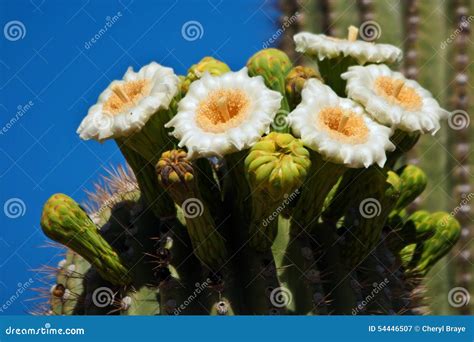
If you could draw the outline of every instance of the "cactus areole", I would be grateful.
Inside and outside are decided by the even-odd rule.
[[[405,313],[419,313],[420,297],[419,285],[425,275],[451,248],[461,234],[458,222],[449,213],[419,211],[408,214],[405,208],[423,192],[429,179],[418,166],[401,164],[401,157],[414,145],[421,134],[435,134],[445,113],[425,89],[384,65],[401,59],[401,51],[394,46],[357,41],[357,29],[350,27],[347,39],[304,33],[295,35],[296,49],[317,60],[321,74],[308,66],[293,65],[285,52],[267,48],[250,57],[244,68],[233,72],[224,62],[208,56],[190,67],[186,75],[177,76],[172,69],[153,62],[136,72],[129,69],[121,80],[113,81],[90,109],[77,131],[82,139],[115,140],[128,165],[104,176],[106,187],[96,186],[86,210],[65,194],[53,194],[44,205],[40,224],[46,236],[67,248],[65,257],[56,268],[48,268],[54,275],[44,313],[54,315],[186,315],[293,314],[297,315]],[[387,287],[365,305],[358,304],[371,292],[375,283]]]

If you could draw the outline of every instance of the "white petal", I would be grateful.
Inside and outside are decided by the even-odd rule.
[[[316,56],[320,60],[327,58],[331,59],[340,56],[350,56],[357,60],[359,64],[372,63],[392,63],[400,61],[402,57],[402,51],[398,48],[392,45],[386,44],[377,44],[360,40],[352,41],[341,39],[337,39],[321,34],[314,34],[307,32],[302,32],[295,35],[294,39],[296,46],[296,51]]]
[[[396,148],[390,141],[390,137],[392,133],[391,129],[378,124],[369,117],[361,106],[351,100],[344,98],[340,98],[327,86],[315,79],[310,79],[306,83],[302,93],[302,101],[289,115],[289,120],[293,134],[301,139],[305,145],[317,152],[326,160],[353,168],[367,167],[375,163],[379,165],[383,166],[386,160],[385,152]],[[323,109],[336,107],[345,109],[362,116],[363,121],[368,130],[367,137],[364,142],[356,143],[334,138],[327,129],[323,129],[317,124],[318,120],[318,116]]]
[[[262,77],[249,77],[246,67],[237,72],[230,72],[216,77],[206,73],[198,80],[191,84],[186,95],[179,103],[178,112],[164,127],[173,127],[172,135],[180,140],[179,147],[186,147],[188,151],[188,157],[192,159],[200,157],[222,156],[248,148],[260,139],[261,135],[268,131],[271,123],[276,113],[280,108],[281,94],[266,87]],[[202,129],[196,121],[198,109],[201,101],[205,100],[213,90],[237,89],[243,91],[250,103],[247,115],[243,121],[237,126],[220,133],[209,132]]]
[[[129,67],[123,77],[123,80],[115,80],[101,93],[96,104],[90,108],[88,115],[84,118],[77,131],[81,138],[86,140],[91,139],[102,141],[111,138],[116,138],[129,135],[140,130],[155,113],[159,110],[168,108],[172,100],[178,91],[179,79],[174,73],[173,69],[161,66],[154,61],[135,72]],[[103,110],[103,106],[113,93],[112,89],[113,87],[122,85],[127,82],[141,80],[146,78],[150,83],[150,93],[138,100],[133,107],[124,109],[124,110],[115,114],[111,114],[107,113]]]
[[[354,66],[349,68],[347,72],[340,76],[347,81],[346,90],[348,97],[360,103],[372,117],[380,123],[394,128],[409,132],[413,132],[418,131],[422,133],[429,133],[434,134],[440,127],[439,120],[446,117],[446,111],[441,108],[438,103],[432,96],[430,92],[423,88],[415,81],[406,79],[401,73],[392,71],[385,65],[370,65],[366,66]],[[386,76],[395,79],[403,80],[405,84],[413,89],[421,99],[421,108],[410,110],[378,94],[375,88],[375,83],[379,76]]]

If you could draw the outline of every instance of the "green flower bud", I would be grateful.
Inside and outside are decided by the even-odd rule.
[[[191,83],[196,80],[200,79],[205,72],[207,72],[214,76],[218,76],[226,73],[231,71],[228,65],[221,61],[209,56],[202,58],[198,63],[193,65],[188,69],[188,73],[181,85],[182,94],[184,95],[188,90]]]
[[[301,101],[301,92],[307,80],[311,78],[316,78],[322,81],[322,79],[318,72],[313,69],[309,67],[303,66],[296,66],[290,70],[285,80],[285,90],[287,99],[291,110],[293,110]]]
[[[252,215],[250,229],[250,244],[259,250],[264,251],[271,246],[276,235],[278,216],[284,210],[297,198],[297,190],[303,183],[311,164],[309,153],[303,146],[301,141],[288,134],[273,132],[263,138],[253,146],[245,160],[245,168],[252,194]]]
[[[407,223],[411,222],[415,225],[417,235],[426,235],[431,231],[432,236],[416,244],[408,245],[400,252],[400,256],[408,274],[419,276],[425,276],[434,265],[443,257],[447,254],[458,240],[460,235],[461,229],[459,222],[451,215],[445,212],[437,212],[427,216],[426,213],[419,213],[417,212],[408,219]]]
[[[184,150],[171,150],[163,153],[156,166],[156,170],[160,184],[168,191],[169,191],[174,199],[181,198],[178,202],[182,202],[186,199],[182,196],[191,196],[194,192],[194,172],[192,164],[186,160],[187,154]]]
[[[308,150],[304,147],[302,142],[289,134],[277,133],[273,132],[263,138],[253,146],[245,160],[245,167],[247,172],[250,185],[253,191],[263,192],[268,196],[277,201],[281,200],[285,194],[288,195],[296,190],[303,182],[311,163]]]
[[[288,56],[281,50],[272,48],[261,50],[256,53],[248,60],[247,65],[249,76],[256,76],[261,75],[264,79],[267,86],[272,89],[278,91],[283,95],[285,95],[285,79],[292,66],[292,64]]]
[[[247,61],[248,74],[251,76],[262,76],[265,82],[266,86],[273,90],[280,92],[283,96],[281,103],[280,112],[275,116],[273,128],[276,131],[286,133],[289,131],[286,121],[286,117],[289,113],[290,109],[285,93],[285,79],[292,66],[292,64],[288,56],[281,50],[271,48],[258,51]]]
[[[400,177],[402,182],[401,190],[401,194],[395,206],[394,211],[399,212],[416,199],[423,192],[426,187],[427,183],[427,177],[423,170],[418,167],[414,165],[408,165],[397,171],[397,173]]]
[[[63,194],[55,194],[48,199],[44,206],[41,221],[41,226],[45,235],[55,241],[67,246],[80,255],[95,267],[101,276],[112,283],[118,285],[125,285],[130,283],[131,279],[126,268],[115,251],[101,235],[99,231],[87,214],[73,199]]]

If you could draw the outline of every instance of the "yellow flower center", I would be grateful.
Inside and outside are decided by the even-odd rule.
[[[368,138],[368,133],[369,131],[364,121],[362,116],[350,111],[337,107],[328,107],[321,110],[318,116],[319,126],[326,130],[330,134],[331,138],[338,140],[345,143],[358,144],[366,142]]]
[[[125,111],[131,108],[137,104],[142,98],[149,95],[151,88],[151,82],[147,79],[126,82],[116,85],[115,84],[112,88],[113,93],[106,101],[103,106],[103,110],[108,113],[114,115]]]
[[[229,129],[237,126],[243,122],[247,116],[250,105],[250,101],[246,93],[239,89],[219,89],[209,93],[206,99],[202,100],[198,107],[196,120],[199,127],[205,131],[215,133],[222,133]]]
[[[411,111],[416,111],[422,108],[422,98],[418,94],[414,88],[407,86],[403,80],[396,79],[386,76],[381,76],[376,79],[375,84],[375,89],[377,94],[385,98],[391,102],[395,103],[401,106],[405,109]]]

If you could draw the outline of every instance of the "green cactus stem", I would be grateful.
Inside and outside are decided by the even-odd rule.
[[[131,279],[128,270],[112,247],[108,244],[100,234],[96,226],[88,216],[73,199],[63,194],[55,194],[48,199],[44,206],[41,221],[41,226],[45,234],[51,239],[67,246],[82,256],[90,263],[95,266],[103,278],[109,280],[112,284],[123,285],[130,283]]]
[[[293,213],[292,220],[292,233],[295,234],[303,230],[312,231],[312,226],[316,225],[325,201],[325,199],[333,187],[337,182],[340,176],[342,176],[347,169],[344,165],[334,163],[323,160],[321,156],[312,150],[310,153],[311,159],[311,167],[305,180],[301,188],[301,194]]]
[[[433,233],[432,236],[414,245],[409,245],[400,251],[400,255],[404,265],[406,267],[408,274],[415,275],[421,277],[425,276],[434,265],[438,261],[447,254],[452,247],[459,239],[461,230],[459,222],[450,214],[445,212],[436,212],[428,216],[424,215],[413,216],[415,213],[408,220],[414,222],[417,231],[417,235],[423,234],[430,229]]]
[[[278,226],[278,214],[292,201],[296,199],[298,188],[302,185],[311,164],[308,152],[300,141],[289,134],[278,133],[274,132],[263,138],[253,146],[245,160],[245,168],[252,194],[252,215],[250,229],[250,245],[260,251],[264,251],[270,248],[275,237]]]
[[[147,316],[160,314],[159,296],[158,290],[149,287],[143,286],[137,290],[131,291],[125,296],[121,298],[120,305],[120,314],[125,316],[130,315],[147,315]]]
[[[132,169],[135,175],[137,182],[146,202],[147,206],[152,210],[156,217],[164,220],[176,217],[176,209],[173,201],[163,188],[159,183],[156,177],[156,172],[154,166],[135,151],[128,147],[123,143],[118,140],[116,142],[125,158]]]
[[[289,127],[286,121],[286,117],[289,113],[290,109],[285,93],[285,79],[292,67],[292,63],[287,55],[283,51],[272,48],[261,50],[254,54],[247,62],[248,74],[251,76],[263,76],[265,83],[270,89],[280,92],[283,96],[281,103],[280,111],[275,118],[272,127],[274,131],[286,133],[289,131]]]
[[[129,136],[115,139],[119,146],[124,145],[136,152],[154,166],[163,152],[167,150],[172,149],[178,144],[173,137],[169,135],[170,129],[165,128],[164,124],[170,120],[176,113],[175,103],[179,100],[181,95],[178,93],[170,105],[168,109],[161,109],[151,117],[140,131],[134,133]]]
[[[347,269],[344,265],[345,260],[342,257],[342,249],[335,222],[318,223],[314,230],[314,241],[320,254],[317,257],[317,265],[318,269],[323,270],[325,274],[322,284],[323,288],[328,300],[327,309],[331,314],[350,314],[356,303],[355,293],[351,287],[350,280]]]
[[[166,190],[178,205],[182,208],[186,223],[186,226],[192,242],[195,254],[205,266],[211,269],[216,269],[226,261],[227,251],[223,238],[216,228],[214,220],[210,214],[209,210],[200,193],[194,177],[194,170],[192,164],[186,160],[187,155],[185,151],[181,150],[172,150],[163,153],[156,167],[159,182]]]
[[[359,195],[351,205],[351,212],[347,213],[344,224],[351,232],[346,234],[344,247],[342,251],[342,255],[346,265],[351,268],[359,264],[368,254],[372,252],[380,238],[382,230],[389,215],[397,201],[400,195],[401,181],[397,174],[391,171],[376,170],[374,167],[370,179],[370,185],[363,194]]]
[[[398,160],[415,146],[421,136],[419,132],[409,132],[403,131],[397,128],[394,133],[390,138],[391,142],[395,145],[396,149],[394,151],[387,154],[387,159],[386,166],[393,168]]]
[[[346,81],[340,77],[349,67],[358,64],[355,58],[349,56],[345,57],[338,57],[329,59],[327,58],[321,60],[317,59],[319,71],[325,83],[331,87],[335,91],[338,96],[342,97],[346,97],[345,91],[346,85]]]
[[[285,93],[288,100],[290,110],[293,110],[301,101],[301,93],[304,86],[307,80],[311,78],[316,78],[322,81],[324,81],[320,75],[317,71],[310,67],[304,66],[295,66],[290,70],[285,79]]]
[[[386,243],[393,252],[395,254],[399,254],[401,250],[406,246],[414,244],[421,243],[432,236],[433,236],[434,231],[429,223],[430,213],[423,210],[418,210],[406,218],[396,215],[392,212],[387,225],[392,233],[387,238]]]
[[[427,177],[423,170],[418,167],[414,165],[407,165],[397,170],[397,174],[401,177],[401,192],[400,197],[395,205],[393,213],[398,213],[406,207],[411,203],[419,196],[420,196],[425,189],[427,184]]]
[[[206,72],[214,76],[218,76],[226,73],[232,71],[227,64],[210,56],[206,56],[197,63],[191,66],[188,70],[188,72],[181,85],[181,90],[183,95],[187,92],[191,83],[201,78]]]
[[[83,311],[83,300],[82,296],[84,291],[83,280],[84,276],[90,267],[90,264],[79,255],[72,251],[67,251],[66,258],[59,262],[56,277],[56,283],[51,287],[50,294],[50,298],[51,314],[56,315],[68,315],[81,314]]]

